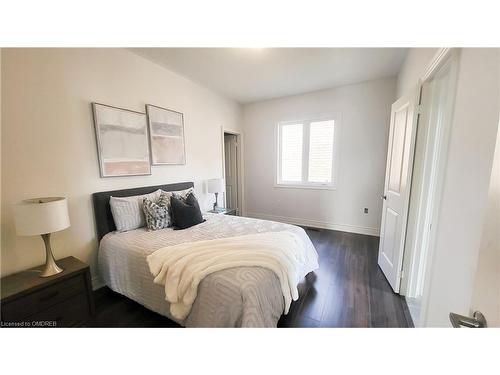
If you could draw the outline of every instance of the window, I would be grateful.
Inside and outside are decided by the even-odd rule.
[[[303,132],[303,124],[290,124],[282,127],[282,144],[281,151],[282,169],[281,181],[298,182],[302,181],[302,172]]]
[[[334,188],[336,183],[335,176],[336,126],[336,120],[332,118],[326,119],[280,123],[278,127],[278,147],[277,186],[327,188]]]

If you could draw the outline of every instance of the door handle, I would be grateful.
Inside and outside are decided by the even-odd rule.
[[[475,311],[472,318],[454,313],[449,313],[449,317],[453,327],[456,328],[466,327],[471,328],[486,328],[487,324],[486,320],[483,314],[479,311]]]
[[[386,200],[387,198],[387,196],[386,195],[382,195],[381,198],[381,199]]]

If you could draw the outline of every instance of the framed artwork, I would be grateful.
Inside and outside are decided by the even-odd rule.
[[[101,177],[131,176],[144,175],[151,175],[151,169],[150,156],[146,114],[138,112],[97,103],[92,103],[97,144],[99,164]]]
[[[175,111],[147,104],[146,109],[148,116],[149,132],[151,148],[151,157],[153,165],[177,165],[186,163],[184,137],[184,129],[183,114]]]

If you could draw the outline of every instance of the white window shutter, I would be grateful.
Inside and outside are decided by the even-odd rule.
[[[309,157],[308,182],[326,184],[332,183],[333,156],[334,138],[334,120],[330,120],[326,121],[310,122],[309,137]]]
[[[303,124],[287,124],[281,126],[281,176],[281,181],[288,182],[302,182],[302,166],[303,134]]]

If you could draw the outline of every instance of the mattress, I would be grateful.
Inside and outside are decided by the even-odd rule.
[[[222,270],[209,275],[199,284],[198,295],[189,315],[185,320],[179,321],[172,317],[169,311],[169,304],[165,299],[164,287],[153,283],[153,277],[150,272],[146,260],[148,255],[163,247],[188,242],[230,237],[256,233],[287,231],[296,233],[303,240],[307,250],[306,255],[311,258],[311,262],[317,263],[317,254],[312,243],[303,229],[293,225],[263,220],[234,216],[204,213],[205,222],[184,230],[175,230],[168,228],[152,232],[142,228],[126,232],[112,232],[103,237],[100,243],[98,257],[99,272],[103,280],[111,289],[176,322],[187,327],[275,327],[284,309],[284,301],[278,278],[271,270],[259,267],[240,267]]]

